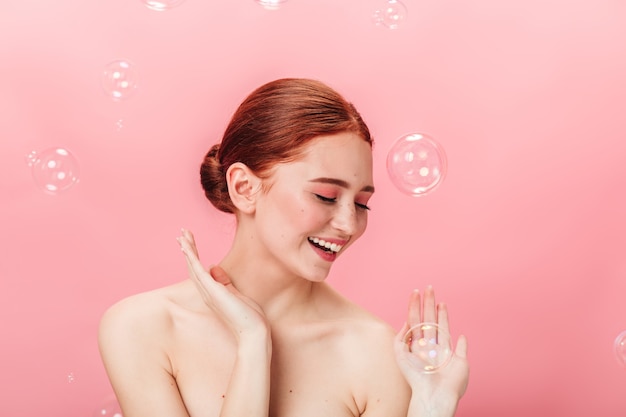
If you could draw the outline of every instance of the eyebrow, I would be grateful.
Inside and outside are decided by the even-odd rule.
[[[309,182],[313,182],[320,183],[331,184],[339,186],[343,188],[349,188],[349,184],[345,181],[340,179],[322,177],[310,180]],[[375,189],[373,185],[367,185],[362,188],[361,191],[366,192],[374,193]]]

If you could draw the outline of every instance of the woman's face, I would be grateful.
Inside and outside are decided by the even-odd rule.
[[[255,213],[256,233],[268,254],[284,272],[300,276],[311,281],[321,281],[326,278],[335,259],[363,234],[367,226],[368,209],[367,204],[374,191],[372,169],[372,153],[370,144],[354,133],[345,132],[316,138],[305,148],[304,156],[296,161],[278,165],[269,179],[269,189],[259,197]]]

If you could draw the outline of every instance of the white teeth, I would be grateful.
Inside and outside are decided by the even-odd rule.
[[[335,243],[327,242],[325,240],[317,238],[318,237],[309,237],[308,240],[321,247],[324,247],[329,250],[336,253],[340,251],[342,248],[342,246]]]

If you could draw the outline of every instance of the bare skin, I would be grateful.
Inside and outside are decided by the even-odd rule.
[[[121,335],[117,332],[106,341],[109,347],[117,346],[118,352],[109,351],[110,361],[123,360],[126,364],[115,366],[111,377],[121,404],[128,404],[125,415],[178,416],[219,416],[236,358],[237,344],[234,335],[202,301],[190,280],[134,297],[116,306],[106,319],[135,319],[138,330],[132,322],[126,322],[129,334]],[[271,385],[269,407],[269,416],[316,416],[405,415],[411,392],[394,362],[391,342],[394,334],[389,327],[339,296],[325,284],[318,284],[320,314],[312,314],[306,322],[272,322]],[[137,386],[153,385],[160,380],[161,389],[143,393],[138,404],[126,395],[138,392]],[[135,354],[129,358],[125,347],[132,343]],[[155,323],[154,329],[144,327],[147,321]],[[153,367],[156,358],[160,368]],[[120,323],[110,323],[117,328]],[[106,331],[101,337],[108,338]]]
[[[177,284],[127,298],[108,309],[101,322],[99,339],[102,358],[125,417],[236,417],[329,416],[402,417],[451,417],[466,387],[468,372],[465,338],[459,337],[454,360],[437,375],[423,375],[412,368],[402,341],[388,325],[335,292],[324,282],[333,259],[316,249],[307,237],[318,236],[343,242],[343,251],[365,231],[367,210],[363,208],[371,194],[371,150],[365,142],[349,133],[318,141],[302,159],[277,169],[270,192],[258,194],[260,180],[242,165],[233,164],[227,173],[230,195],[238,210],[238,227],[231,251],[217,266],[206,268],[200,262],[192,233],[184,230],[178,240],[189,269],[189,279]],[[410,300],[407,326],[426,319],[448,326],[446,306],[437,307],[431,287],[422,296],[415,291]],[[341,186],[330,185],[318,178],[341,179]],[[327,201],[332,190],[333,202]]]

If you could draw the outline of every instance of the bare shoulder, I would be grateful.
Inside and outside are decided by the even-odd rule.
[[[134,351],[139,352],[146,347],[157,356],[157,352],[160,357],[152,358],[167,363],[165,356],[171,339],[170,337],[174,327],[173,318],[177,305],[177,298],[180,291],[181,283],[129,296],[115,303],[104,312],[99,325],[99,344],[102,355],[106,362],[108,355],[120,350],[130,357]]]
[[[372,313],[348,300],[342,300],[339,304],[343,319],[339,321],[338,325],[341,330],[341,345],[350,367],[349,371],[354,377],[352,383],[356,402],[361,405],[362,415],[373,416],[405,416],[410,398],[410,389],[400,371],[395,358],[394,343],[396,331],[391,325]]]
[[[166,288],[154,290],[129,296],[117,302],[107,309],[101,318],[100,327],[100,332],[138,332],[145,335],[147,333],[160,330],[164,330],[167,326],[169,314],[169,301]]]

